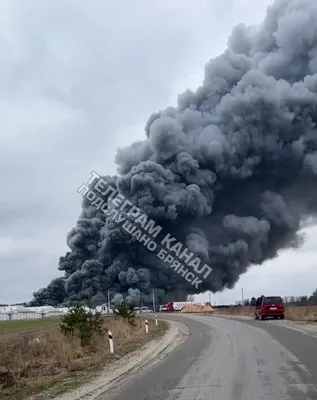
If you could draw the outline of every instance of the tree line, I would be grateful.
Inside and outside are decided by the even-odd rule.
[[[22,306],[27,307],[28,305],[28,303],[24,302],[22,303],[8,304],[4,304],[0,303],[0,307],[16,306]]]
[[[315,289],[313,293],[309,296],[306,295],[302,296],[287,296],[283,297],[283,302],[288,305],[298,306],[302,306],[317,305],[317,289]],[[245,299],[244,302],[244,306],[255,306],[256,300],[255,296],[250,299]],[[236,306],[242,306],[242,301],[236,301],[235,307]]]

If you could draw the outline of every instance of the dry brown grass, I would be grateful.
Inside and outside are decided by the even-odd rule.
[[[291,320],[296,321],[317,322],[317,306],[291,306],[285,305],[285,318]],[[254,317],[254,307],[231,307],[229,308],[219,309],[215,309],[214,314],[217,315],[245,316]]]
[[[106,334],[100,337],[95,337],[89,347],[82,347],[76,338],[66,338],[59,330],[57,324],[48,328],[14,335],[10,338],[6,335],[0,335],[0,399],[24,399],[29,395],[37,392],[53,384],[81,371],[101,367],[126,353],[139,347],[156,336],[165,332],[167,325],[162,322],[156,328],[154,319],[148,318],[150,326],[150,334],[145,333],[144,319],[138,317],[134,327],[120,318],[105,318],[105,327],[112,331],[114,340],[115,355],[110,354],[108,338]]]

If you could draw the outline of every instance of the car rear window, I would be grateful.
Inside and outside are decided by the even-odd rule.
[[[282,304],[282,301],[281,297],[265,297],[263,300],[263,304],[265,305],[278,304]]]

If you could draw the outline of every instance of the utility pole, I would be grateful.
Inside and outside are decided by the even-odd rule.
[[[209,291],[209,301],[211,307],[211,293]]]
[[[108,298],[108,302],[107,313],[110,314],[110,291],[109,288],[107,292]]]
[[[243,288],[241,289],[242,295],[242,307],[244,307],[244,293]]]
[[[153,310],[154,314],[156,310],[155,307],[156,309],[155,304],[155,293],[153,288],[152,292],[153,304]]]

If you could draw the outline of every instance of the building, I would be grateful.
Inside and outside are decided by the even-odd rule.
[[[96,312],[100,312],[102,314],[113,314],[113,311],[111,307],[110,306],[108,310],[108,305],[106,302],[105,304],[101,304],[103,305],[96,306]]]

